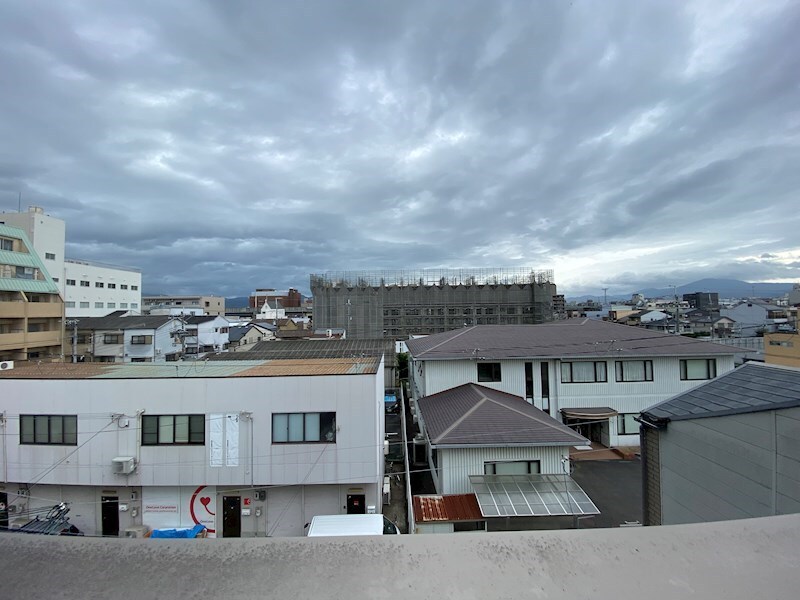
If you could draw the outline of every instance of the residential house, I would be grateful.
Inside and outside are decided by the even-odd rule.
[[[182,340],[185,325],[180,318],[168,316],[130,315],[122,311],[117,311],[104,317],[93,317],[76,319],[70,337],[70,341],[75,337],[75,344],[66,349],[66,354],[75,357],[74,362],[153,362],[174,361],[181,357],[185,350],[185,344]]]
[[[790,324],[787,307],[783,307],[760,300],[747,300],[736,305],[731,308],[722,308],[719,313],[735,321],[734,333],[741,337],[749,337],[775,331],[779,325]]]
[[[702,309],[693,309],[686,312],[684,316],[688,322],[690,333],[711,336],[717,338],[728,338],[732,336],[736,322],[732,318],[725,316],[720,316],[719,311],[714,311]]]
[[[487,519],[487,529],[509,529],[506,518],[514,517],[535,518],[574,515],[597,514],[597,509],[569,476],[569,447],[588,445],[588,440],[521,398],[489,387],[470,383],[418,399],[416,403],[418,421],[425,440],[429,465],[437,493],[441,495],[475,493],[483,516]],[[504,486],[525,498],[510,502],[501,490]],[[544,494],[569,493],[548,501],[541,500]],[[527,529],[538,525],[526,520],[516,528]]]
[[[193,316],[184,318],[185,327],[184,350],[186,355],[202,356],[210,352],[228,351],[230,322],[223,316],[216,315],[214,316]]]
[[[199,309],[205,315],[214,315],[225,316],[225,298],[211,295],[179,295],[173,296],[161,295],[159,296],[145,296],[142,298],[143,308],[143,312],[148,313],[152,311],[166,311],[170,314],[196,314]]]
[[[64,305],[57,285],[51,277],[24,231],[18,228],[0,224],[0,362],[21,360],[58,361],[62,359],[62,320],[64,316]]]
[[[71,505],[70,521],[86,535],[141,535],[143,528],[173,528],[204,524],[211,536],[303,536],[305,526],[317,514],[381,512],[384,470],[383,366],[380,358],[223,362],[201,367],[194,363],[148,364],[33,364],[1,372],[0,429],[5,446],[0,458],[0,473],[4,473],[0,501],[9,507],[9,526],[13,528],[28,520],[36,511],[63,502]]]
[[[796,333],[773,333],[764,335],[764,345],[763,349],[764,357],[764,361],[769,364],[782,365],[800,368],[800,334]]]
[[[229,350],[237,352],[251,350],[258,342],[273,340],[275,339],[274,326],[263,324],[248,323],[243,325],[231,325],[229,331]]]
[[[641,414],[645,525],[691,523],[757,517],[800,512],[800,370],[767,364],[747,363],[737,369],[644,410]]]
[[[733,369],[736,349],[690,338],[665,334],[607,322],[586,319],[528,326],[476,326],[406,341],[412,361],[410,377],[411,394],[415,400],[467,383],[476,383],[522,397],[551,416],[578,429],[585,437],[608,446],[638,446],[639,430],[634,418],[645,408]]]

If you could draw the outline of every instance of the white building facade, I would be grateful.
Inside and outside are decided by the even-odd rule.
[[[578,432],[594,441],[607,446],[639,446],[639,425],[633,419],[644,409],[733,369],[735,349],[696,340],[609,323],[587,320],[584,332],[579,325],[565,323],[528,326],[522,337],[529,336],[529,349],[518,335],[507,340],[485,339],[484,332],[476,331],[468,341],[454,337],[436,346],[439,336],[454,336],[459,332],[450,332],[407,342],[412,360],[410,375],[413,398],[419,398],[450,389],[465,383],[476,383],[521,397],[557,419],[571,425],[584,421],[588,427],[576,427]],[[545,340],[537,341],[541,328],[549,328]],[[528,354],[525,358],[500,358],[511,353]],[[475,346],[475,350],[462,348],[458,343]]]
[[[211,537],[301,536],[307,523],[317,514],[381,512],[384,438],[382,362],[377,359],[329,359],[325,369],[320,369],[320,361],[288,367],[260,362],[217,365],[204,375],[193,365],[163,365],[157,373],[152,366],[106,365],[99,376],[92,365],[59,365],[40,379],[27,379],[20,371],[0,373],[3,444],[1,472],[4,478],[1,499],[10,507],[9,521],[12,528],[28,520],[29,510],[69,502],[71,523],[88,535],[124,535],[128,529],[206,526]]]
[[[64,264],[64,285],[65,310],[67,318],[76,317],[100,317],[119,310],[137,312],[141,312],[141,273],[138,269],[116,266],[81,260],[67,259]]]

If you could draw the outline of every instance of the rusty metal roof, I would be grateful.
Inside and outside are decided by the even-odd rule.
[[[475,494],[455,494],[453,495],[423,495],[413,496],[414,522],[421,523],[467,521],[478,521],[484,519],[477,500]]]
[[[194,362],[129,363],[16,363],[14,369],[0,371],[0,379],[149,379],[252,377],[304,376],[368,374],[376,374],[380,363],[380,357],[312,359],[212,362],[198,361]]]

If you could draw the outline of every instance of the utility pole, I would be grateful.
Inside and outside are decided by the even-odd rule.
[[[78,319],[70,319],[65,321],[66,326],[73,325],[72,345],[72,363],[77,363],[77,345]]]

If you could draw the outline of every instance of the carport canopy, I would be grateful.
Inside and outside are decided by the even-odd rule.
[[[566,475],[529,474],[525,475],[473,475],[469,478],[476,495],[481,512],[484,517],[517,516],[545,516],[590,515],[600,514],[599,510],[579,485],[570,477]]]
[[[587,408],[565,408],[561,409],[561,413],[565,418],[576,419],[603,419],[617,416],[619,414],[616,410],[609,407],[589,407]]]

